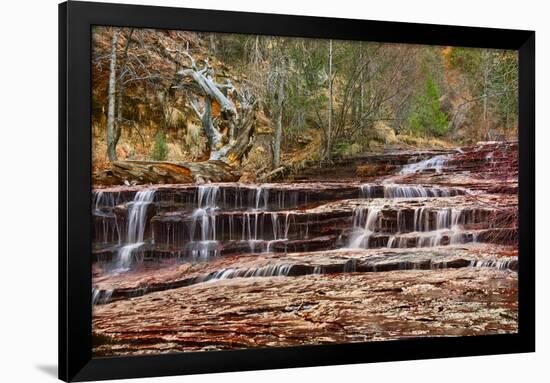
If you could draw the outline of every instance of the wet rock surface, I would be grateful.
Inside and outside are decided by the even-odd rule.
[[[242,278],[221,280],[165,291],[94,307],[94,354],[100,356],[277,346],[373,341],[426,336],[463,336],[517,332],[517,275],[513,272],[491,268],[467,268],[459,269],[394,271],[375,273],[347,273],[290,277]]]
[[[139,296],[162,290],[166,290],[222,279],[266,277],[283,277],[292,276],[297,277],[313,274],[327,274],[353,272],[365,273],[398,270],[433,270],[451,268],[476,267],[491,267],[500,269],[517,271],[517,251],[514,247],[477,244],[406,249],[343,249],[316,252],[245,254],[222,257],[207,262],[195,263],[186,263],[168,262],[162,265],[144,266],[127,273],[98,273],[93,280],[97,303],[101,304],[116,300]]]
[[[359,342],[425,336],[451,336],[517,332],[517,271],[520,263],[517,250],[517,142],[490,143],[445,150],[400,151],[341,160],[316,173],[296,175],[292,182],[255,185],[234,183],[132,186],[118,186],[94,190],[92,205],[94,223],[92,276],[94,355],[100,356],[347,342]]]

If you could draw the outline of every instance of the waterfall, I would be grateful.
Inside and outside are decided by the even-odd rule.
[[[429,270],[438,270],[437,279],[462,277],[459,271],[448,272],[441,269],[467,268],[465,276],[479,278],[498,276],[515,278],[518,268],[517,180],[513,178],[518,156],[508,158],[511,154],[486,147],[476,153],[466,146],[464,155],[443,155],[427,158],[425,150],[407,165],[401,166],[412,156],[409,151],[396,157],[374,158],[370,155],[353,159],[349,166],[369,165],[363,175],[352,178],[353,169],[342,171],[340,165],[331,171],[316,171],[315,178],[326,176],[326,182],[307,182],[308,178],[296,175],[295,182],[248,184],[233,182],[147,186],[99,186],[93,192],[90,207],[93,223],[91,300],[93,304],[105,304],[157,291],[182,288],[177,294],[192,294],[200,290],[186,289],[190,285],[223,279],[204,288],[216,289],[223,285],[269,286],[271,282],[304,286],[317,283],[353,283],[357,275],[350,273],[388,272],[395,270],[413,270],[405,278],[415,279],[417,275],[429,275]],[[401,272],[376,276],[390,286],[407,273]],[[232,278],[273,278],[273,280],[227,281]]]
[[[420,185],[401,185],[389,182],[389,179],[380,185],[368,184],[360,184],[360,194],[362,198],[375,198],[378,196],[382,196],[387,199],[404,198],[417,198],[440,197],[447,197],[460,194],[466,194],[466,192],[458,189],[451,190],[444,187],[427,187]]]
[[[102,243],[104,245],[115,243],[120,244],[121,238],[121,231],[118,222],[117,217],[113,212],[114,207],[118,204],[120,196],[119,193],[107,193],[102,190],[93,192],[92,207],[92,213],[95,223],[95,228],[94,230],[95,236],[94,240],[98,243]]]
[[[370,238],[377,228],[378,218],[381,208],[379,207],[368,207],[364,228],[358,235],[352,236],[349,246],[351,248],[369,248],[369,242]],[[354,217],[354,222],[361,222],[364,212],[360,210],[357,213],[357,217]]]
[[[404,175],[422,172],[426,170],[434,170],[439,174],[446,163],[450,157],[449,155],[438,155],[416,163],[407,164],[400,170],[400,174]]]
[[[219,208],[220,201],[220,187],[217,185],[199,185],[197,192],[196,208],[192,211],[189,233],[189,240],[185,246],[186,251],[186,255],[190,256],[195,260],[206,260],[219,254],[217,238],[216,213]],[[198,229],[199,241],[195,240]],[[225,194],[222,199],[225,200]],[[237,198],[234,202],[237,203]]]
[[[255,209],[258,210],[260,209],[267,210],[268,206],[269,198],[269,189],[260,185],[256,187],[255,196]],[[263,205],[260,204],[263,203]]]
[[[108,290],[101,290],[94,288],[92,288],[92,305],[98,305],[96,304],[106,303],[110,300],[112,295],[114,291],[112,289]]]
[[[375,186],[371,184],[363,184],[361,185],[360,186],[360,192],[362,197],[365,198],[374,198],[374,188]]]
[[[219,202],[219,193],[220,189],[218,185],[211,186],[213,185],[199,185],[197,193],[197,204],[199,209],[204,208],[214,208],[218,206]]]
[[[148,189],[146,190],[138,191],[135,196],[133,201],[128,204],[126,239],[126,244],[119,248],[117,257],[118,261],[118,268],[123,271],[129,269],[133,260],[133,253],[144,244],[144,235],[147,222],[147,207],[153,202],[155,191],[154,189]]]
[[[493,229],[501,229],[492,222],[490,207],[477,207],[475,199],[463,195],[465,189],[425,184],[400,184],[381,181],[377,183],[353,183],[345,186],[298,183],[290,185],[272,184],[252,185],[232,184],[176,185],[135,192],[135,188],[116,188],[99,190],[94,193],[91,207],[94,218],[94,259],[101,263],[112,259],[115,273],[133,268],[136,260],[144,259],[148,262],[163,258],[174,258],[174,262],[208,262],[219,256],[256,253],[289,252],[303,253],[345,248],[365,249],[386,247],[391,248],[433,247],[477,242],[478,236],[482,242],[492,242]],[[156,213],[152,219],[148,208],[156,200]],[[126,218],[120,218],[126,200]],[[448,195],[449,200],[437,200]]]
[[[93,201],[92,205],[93,205],[96,212],[102,211],[101,210],[101,208],[103,204],[104,192],[100,190],[100,191],[95,192],[93,195]]]
[[[392,199],[397,198],[408,198],[431,197],[447,197],[451,195],[450,191],[445,188],[435,187],[427,188],[423,186],[417,185],[404,185],[388,184],[384,184],[384,198]]]
[[[283,277],[288,276],[293,266],[292,264],[277,264],[279,265],[271,264],[254,268],[230,268],[219,270],[209,275],[204,279],[207,281],[213,281],[225,279],[260,277]]]
[[[494,260],[495,259],[487,260],[474,260],[470,263],[472,267],[485,268],[496,268],[500,270],[517,270],[518,266],[517,258],[513,258],[509,257],[509,258],[500,259]]]
[[[94,206],[94,211],[98,212],[99,211],[104,211],[113,207],[122,202],[121,197],[119,192],[106,192],[102,190],[98,190],[93,192],[92,203],[93,208]]]
[[[428,247],[439,246],[447,244],[462,244],[471,242],[476,243],[478,234],[465,232],[460,222],[469,223],[471,220],[468,215],[464,214],[464,210],[453,208],[445,208],[433,210],[423,207],[414,209],[413,218],[413,231],[406,233],[402,233],[401,210],[397,211],[397,232],[388,237],[387,248],[406,248],[411,247],[411,244],[417,247]]]

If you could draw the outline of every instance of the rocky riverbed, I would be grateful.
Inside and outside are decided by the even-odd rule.
[[[441,151],[397,151],[336,162],[332,172],[309,170],[288,182],[255,185],[238,183],[123,186],[95,189],[92,204],[95,224],[93,250],[93,320],[94,354],[99,356],[345,342],[361,342],[424,336],[454,336],[517,332],[517,142],[481,144]]]

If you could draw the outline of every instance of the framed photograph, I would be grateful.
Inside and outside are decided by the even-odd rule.
[[[535,350],[534,309],[534,31],[528,31],[217,11],[70,1],[59,5],[59,378],[74,381],[526,352]]]

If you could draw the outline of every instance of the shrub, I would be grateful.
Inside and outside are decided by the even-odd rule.
[[[414,103],[413,110],[409,118],[409,128],[411,132],[417,135],[425,135],[442,136],[448,131],[448,120],[446,114],[442,111],[440,103],[440,96],[438,87],[431,77],[427,79],[424,90],[417,95]]]
[[[154,146],[153,151],[153,156],[152,154],[153,159],[159,161],[166,160],[168,152],[168,148],[167,146],[164,132],[160,129],[155,136]]]

